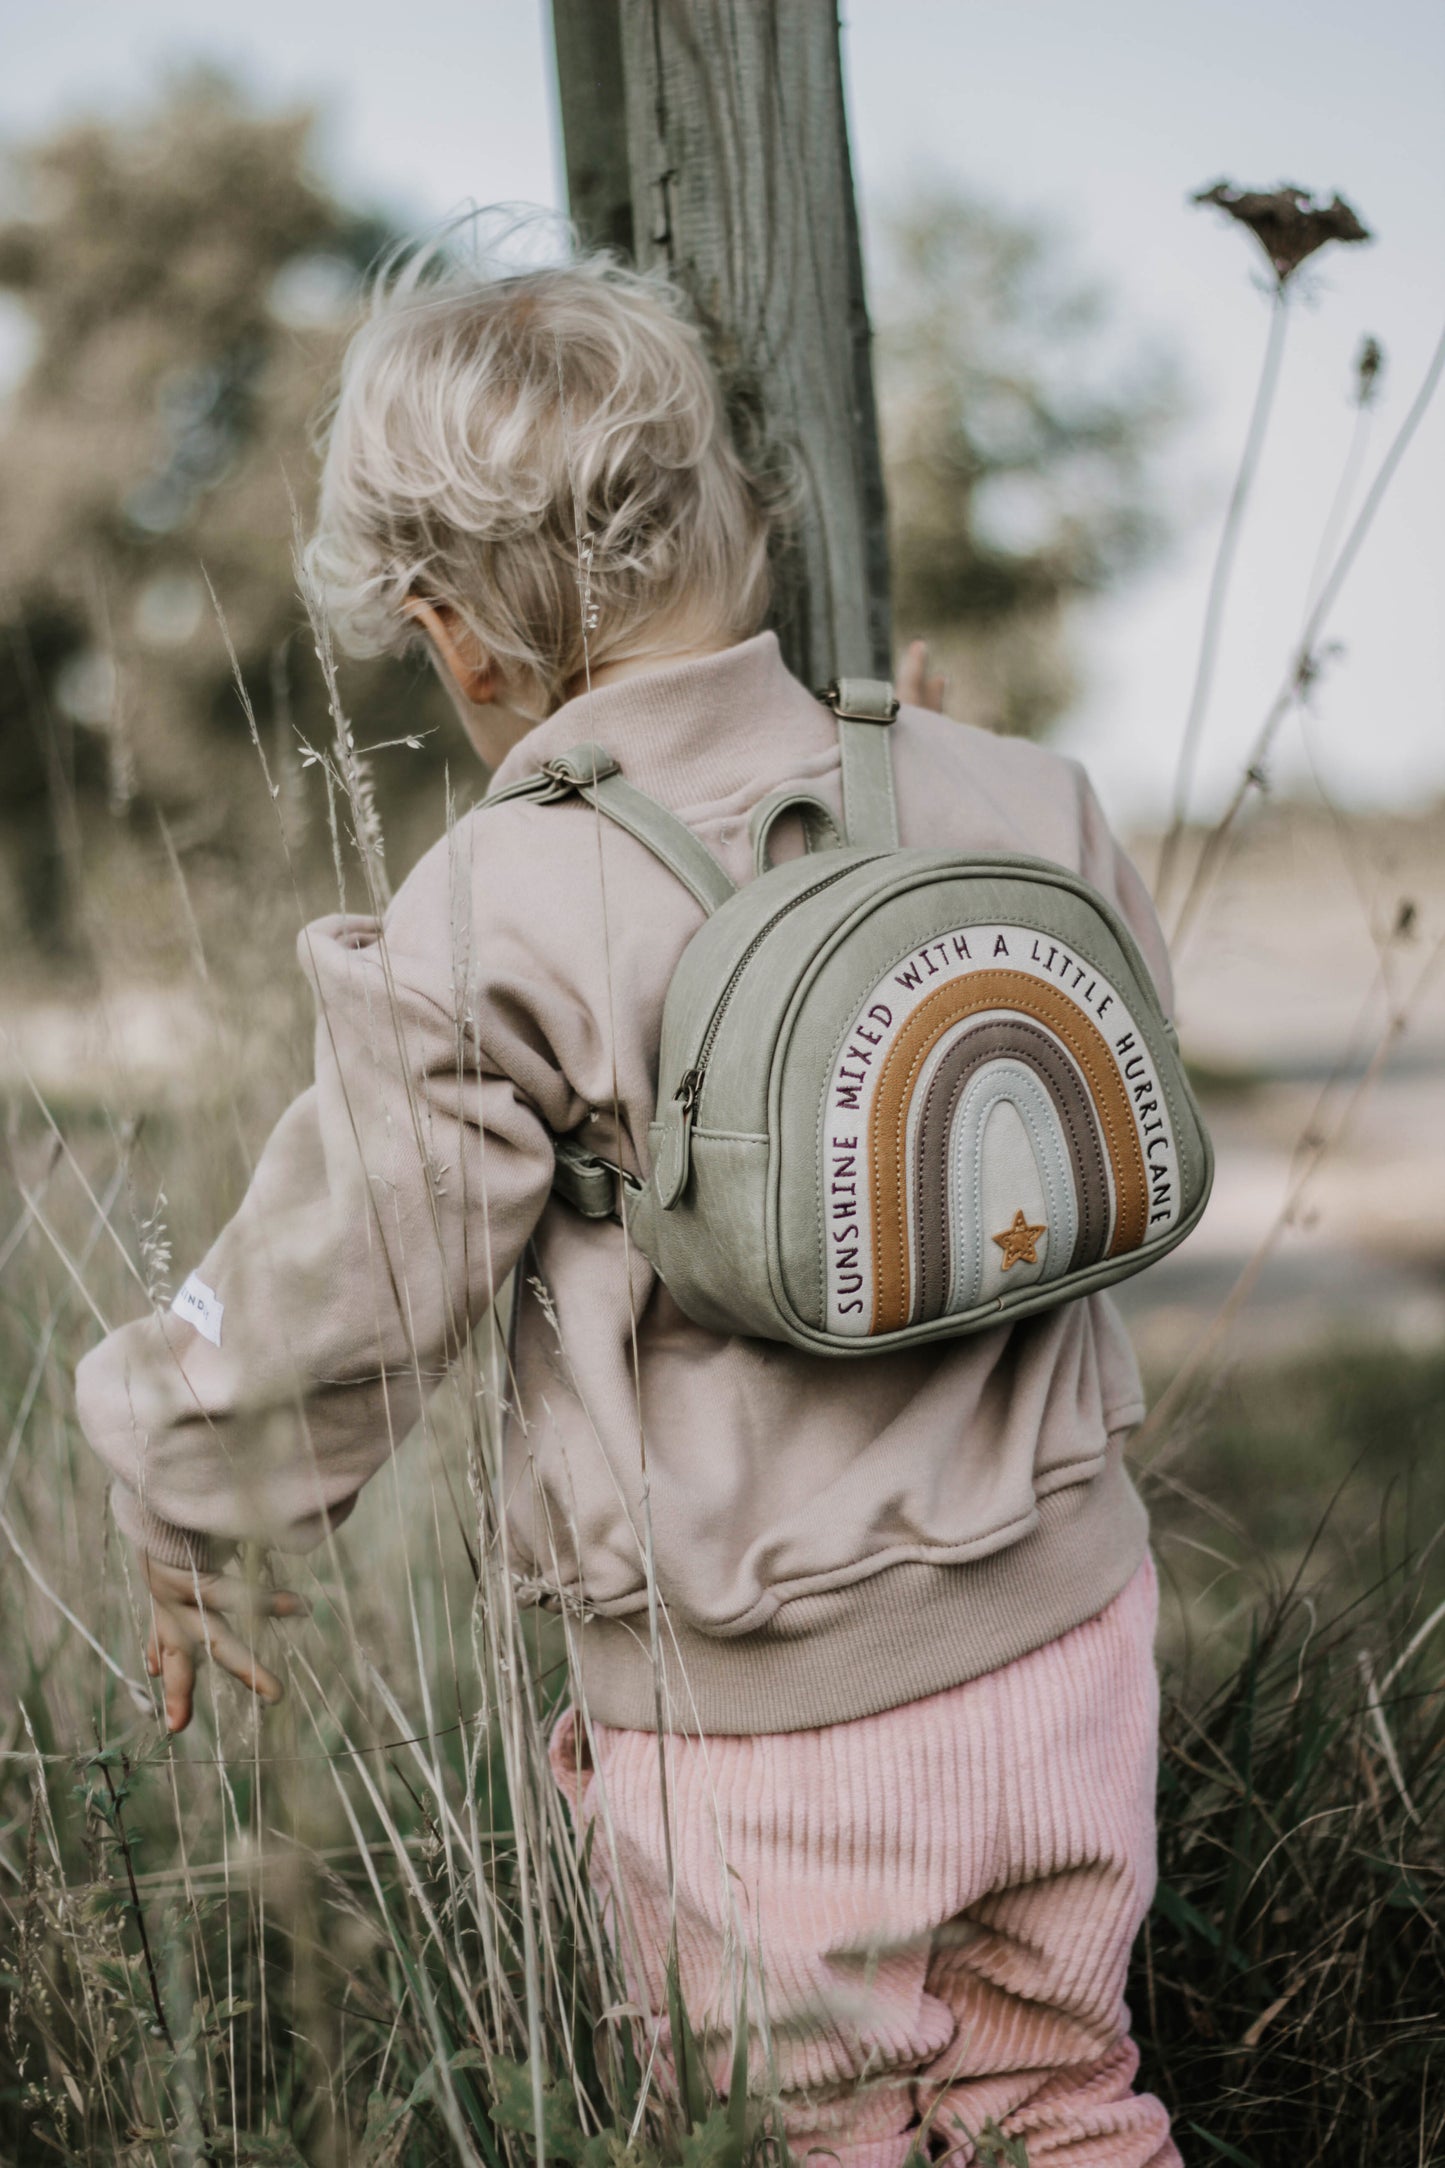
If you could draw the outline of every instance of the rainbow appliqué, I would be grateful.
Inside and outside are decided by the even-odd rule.
[[[1033,927],[1001,924],[958,927],[912,951],[879,980],[858,1009],[834,1059],[823,1109],[821,1183],[828,1329],[850,1336],[872,1336],[963,1312],[1133,1250],[1169,1233],[1182,1207],[1179,1153],[1167,1102],[1145,1035],[1115,986],[1086,961]]]

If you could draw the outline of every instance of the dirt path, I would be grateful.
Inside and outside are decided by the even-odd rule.
[[[1187,1347],[1274,1224],[1288,1194],[1300,1140],[1321,1124],[1330,1131],[1377,1048],[1390,1008],[1414,985],[1445,933],[1445,808],[1412,820],[1353,820],[1343,832],[1325,816],[1267,807],[1235,859],[1217,899],[1178,956],[1178,1010],[1185,1049],[1207,1087],[1206,1110],[1218,1153],[1215,1191],[1202,1226],[1178,1255],[1122,1291],[1146,1361],[1165,1366]],[[1301,1219],[1284,1234],[1236,1331],[1235,1350],[1246,1357],[1286,1353],[1326,1336],[1388,1339],[1412,1347],[1445,1339],[1445,968],[1438,968],[1385,1066],[1310,1183]],[[1404,903],[1411,907],[1407,933],[1391,940]],[[1141,864],[1153,863],[1148,841],[1138,848]]]

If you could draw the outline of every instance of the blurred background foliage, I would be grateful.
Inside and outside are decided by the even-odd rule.
[[[898,639],[927,636],[951,684],[950,712],[995,729],[1037,735],[1055,722],[1079,691],[1072,619],[1077,605],[1114,587],[1162,545],[1166,532],[1151,480],[1151,461],[1182,405],[1175,372],[1162,354],[1122,343],[1105,293],[1080,279],[1063,245],[1051,235],[949,189],[923,191],[883,223],[883,278],[874,297],[881,420],[890,508],[895,624]]]
[[[13,956],[75,946],[76,857],[114,854],[159,811],[189,872],[248,862],[270,815],[207,582],[226,621],[297,840],[306,802],[296,743],[327,736],[326,699],[290,571],[293,524],[311,511],[315,435],[369,266],[397,234],[383,213],[342,202],[315,170],[311,113],[258,109],[220,75],[189,73],[139,117],[76,125],[13,152],[0,243],[0,285],[28,318],[28,366],[0,410],[0,852]],[[1161,531],[1150,501],[1149,458],[1174,406],[1166,369],[1142,356],[1118,356],[1104,299],[1079,285],[1056,244],[956,194],[934,191],[886,226],[879,354],[900,638],[926,633],[953,681],[952,711],[1001,729],[1041,732],[1074,692],[1071,609],[1125,576]],[[386,660],[345,670],[345,692],[360,744],[421,733],[421,750],[385,755],[376,781],[388,826],[419,842],[441,825],[441,765],[458,747],[426,670]],[[465,797],[481,783],[465,758],[456,780]]]
[[[362,273],[393,234],[380,216],[338,203],[311,167],[312,115],[254,110],[222,77],[191,74],[139,119],[72,126],[14,154],[10,214],[0,228],[0,287],[21,301],[30,321],[30,359],[0,418],[0,777],[13,917],[23,941],[49,951],[74,940],[74,897],[66,868],[76,853],[115,848],[116,831],[162,811],[181,850],[245,861],[266,802],[207,581],[214,590],[289,798],[296,798],[296,740],[326,732],[324,691],[291,577],[293,522],[309,513],[315,464],[311,440],[358,303]],[[417,672],[397,665],[351,671],[347,690],[362,737],[404,707],[411,730],[441,721],[441,706]]]

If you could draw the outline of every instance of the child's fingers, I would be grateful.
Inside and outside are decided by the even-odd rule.
[[[162,1678],[167,1728],[172,1734],[182,1732],[191,1721],[195,1675],[195,1665],[190,1651],[177,1638],[163,1643],[160,1652],[160,1674]]]
[[[200,1581],[201,1608],[207,1613],[218,1612],[235,1616],[310,1616],[310,1608],[305,1599],[293,1591],[253,1585],[231,1574],[215,1574]],[[195,1587],[189,1591],[188,1601],[195,1605]]]
[[[146,1668],[151,1676],[162,1678],[168,1729],[174,1733],[185,1729],[192,1716],[197,1649],[202,1649],[228,1673],[269,1704],[282,1699],[283,1685],[223,1622],[219,1609],[177,1605],[154,1599],[151,1631],[146,1651]]]
[[[204,1644],[211,1659],[263,1700],[273,1703],[282,1699],[283,1688],[280,1681],[262,1665],[240,1639],[208,1613],[203,1626]]]
[[[900,698],[905,705],[922,705],[924,689],[928,668],[928,650],[925,642],[916,638],[907,647],[899,671],[897,690]]]
[[[896,688],[900,699],[905,704],[941,712],[946,692],[946,681],[943,675],[932,671],[930,651],[925,640],[916,639],[909,643],[900,664]]]
[[[269,1588],[248,1582],[237,1575],[221,1572],[196,1576],[182,1568],[165,1566],[149,1558],[146,1562],[147,1580],[156,1599],[180,1606],[250,1616],[286,1616],[309,1615],[307,1600],[291,1590]]]
[[[185,1729],[191,1720],[195,1670],[189,1635],[184,1619],[172,1606],[153,1597],[151,1623],[145,1658],[148,1675],[161,1679],[168,1731],[176,1733]]]

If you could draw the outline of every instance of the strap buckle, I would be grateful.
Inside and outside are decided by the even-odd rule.
[[[641,1193],[643,1184],[619,1165],[589,1151],[568,1135],[553,1137],[555,1163],[552,1191],[583,1217],[591,1220],[622,1219],[627,1200]]]
[[[889,724],[896,718],[901,704],[890,681],[854,678],[833,679],[817,696],[831,707],[840,720]]]

